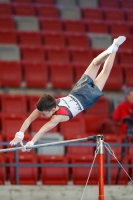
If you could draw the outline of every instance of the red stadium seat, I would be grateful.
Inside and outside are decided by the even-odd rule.
[[[81,64],[79,63],[86,64],[87,64],[87,67],[93,59],[94,57],[93,51],[91,49],[79,48],[78,49],[74,48],[76,49],[72,48],[70,49],[72,61],[76,63],[77,63]]]
[[[41,45],[42,44],[42,40],[41,35],[39,32],[30,32],[20,31],[19,33],[18,31],[19,42],[20,44],[25,45]]]
[[[22,71],[21,64],[19,62],[11,61],[13,62],[0,61],[0,83],[2,87],[8,86],[9,87],[20,87],[22,79]]]
[[[74,167],[72,169],[72,174],[73,184],[76,185],[84,185],[86,183],[88,175],[89,175],[90,169],[91,167]],[[91,166],[92,162],[92,160],[90,160],[87,156],[83,156],[80,158],[73,158],[72,160],[72,164],[82,164],[82,165],[86,164],[90,164],[90,166]],[[89,178],[88,184],[95,185],[93,184],[98,184],[98,171],[97,167],[94,167],[91,173],[90,180]],[[107,180],[105,168],[104,169],[104,182],[106,185],[107,181]]]
[[[11,114],[15,113],[26,114],[27,112],[27,104],[26,97],[23,95],[15,95],[7,94],[3,94],[1,97],[1,104],[2,112],[5,113],[13,113]]]
[[[87,64],[81,64],[83,63],[77,64],[74,63],[73,65],[74,69],[74,71],[75,77],[74,75],[75,79],[74,81],[77,82],[81,77],[84,73],[88,66]]]
[[[6,17],[11,16],[13,12],[12,13],[12,8],[11,4],[5,3],[1,3],[0,6],[0,16],[5,16]]]
[[[111,161],[111,164],[118,164],[117,167],[111,167],[111,171],[110,169],[111,175],[111,184],[116,184],[116,179],[118,171],[119,164],[118,163],[115,159],[114,157],[114,160]],[[118,183],[120,185],[127,185],[128,183],[128,177],[125,172],[121,169],[120,175]],[[122,164],[128,164],[129,163],[128,158],[126,158],[124,159]],[[124,167],[124,168],[127,172],[129,175],[129,171],[127,167]]]
[[[37,13],[39,17],[52,18],[58,18],[59,17],[58,8],[56,6],[44,5],[43,7],[43,4],[41,4],[35,8],[37,8]]]
[[[109,22],[110,33],[113,34],[121,34],[122,33],[124,35],[130,35],[131,33],[131,29],[130,24],[125,23],[121,22]]]
[[[21,3],[23,4],[18,3],[20,4],[15,4],[13,5],[14,13],[15,15],[22,16],[30,17],[31,16],[35,16],[36,15],[35,8],[32,4],[25,4]]]
[[[49,121],[50,120],[42,117],[40,117],[37,119],[33,122],[32,121],[31,128],[31,132],[33,133],[37,133],[41,127]],[[57,134],[58,130],[58,126],[55,126],[54,128],[47,132],[53,133],[56,132]]]
[[[54,63],[49,65],[50,69],[50,73],[52,88],[57,89],[57,88],[66,89],[71,89],[73,84],[73,70],[71,64],[60,63],[56,64],[55,65]]]
[[[67,146],[66,155],[70,160],[73,158],[81,158],[82,156],[86,156],[91,160],[93,160],[94,154],[94,148],[93,146],[79,146],[73,145],[75,146]],[[68,140],[77,139],[87,137],[88,135],[81,134],[82,135],[73,136],[69,135],[69,136],[65,138]],[[88,142],[84,142],[85,145],[87,145]]]
[[[93,21],[95,20],[87,20],[86,23],[87,31],[91,33],[108,33],[109,32],[108,28],[108,24],[106,22],[97,20]],[[100,28],[97,28],[98,27]]]
[[[132,78],[133,71],[133,67],[131,66],[128,67],[128,65],[124,65],[126,66],[123,66],[125,78],[125,83],[126,87],[133,87],[133,76]]]
[[[37,107],[35,106],[38,101],[39,100],[41,96],[39,95],[29,95],[27,96],[28,104],[28,110],[30,113]]]
[[[41,173],[42,183],[46,185],[67,185],[69,177],[69,172],[68,167],[52,167],[48,166],[50,167],[41,167]],[[67,164],[68,162],[67,158],[62,156],[41,156],[40,159],[40,163],[51,164]]]
[[[1,166],[0,169],[0,185],[4,185],[6,180],[6,170],[4,166]],[[0,162],[1,164],[5,164],[5,161],[2,154],[0,157]]]
[[[85,132],[90,135],[94,134],[99,133],[99,129],[100,130],[103,123],[107,118],[107,116],[103,115],[91,115],[85,114],[87,115],[84,115],[85,130],[86,130]]]
[[[13,133],[14,131],[14,133],[18,131],[22,125],[26,117],[25,115],[21,114],[2,114],[1,119],[2,130],[3,134],[4,132],[9,133]]]
[[[0,29],[4,30],[4,29],[8,30],[15,29],[15,21],[13,17],[8,17],[4,16],[6,17],[0,17]]]
[[[89,37],[85,34],[68,33],[67,35],[66,33],[67,40],[67,44],[71,47],[75,47],[86,48],[90,46],[90,44]]]
[[[2,134],[0,134],[0,142],[6,141],[5,140],[4,135]],[[4,145],[0,144],[0,149],[3,149],[4,147]],[[1,121],[1,117],[0,119]]]
[[[90,20],[102,20],[103,18],[103,11],[101,9],[95,8],[81,8],[83,18]]]
[[[131,145],[129,148],[129,156],[132,156],[133,152],[133,147]],[[132,161],[132,163],[133,163],[133,162]]]
[[[3,132],[2,134],[6,142],[8,142],[12,140],[14,138],[15,134],[14,132],[8,133],[10,132]],[[27,131],[26,134],[24,136],[23,142],[25,143],[31,140],[32,138],[31,133],[30,135]],[[19,154],[23,152],[21,151],[19,151]],[[31,152],[33,150],[32,148]],[[12,152],[13,154],[15,153],[13,152]],[[10,145],[10,147],[11,147],[11,146]],[[10,153],[11,153],[11,152],[10,151]]]
[[[111,148],[114,152],[116,156],[120,156],[121,154],[121,150],[122,150],[121,146],[117,146],[117,143],[121,144],[122,143],[122,139],[119,135],[119,138],[118,135],[116,135],[105,133],[104,136],[104,142],[109,143],[110,147],[111,145]],[[116,144],[116,146],[112,144],[110,145],[110,143],[112,143]]]
[[[87,110],[86,109],[86,113],[88,113],[90,115],[102,115],[109,116],[110,110],[109,104],[109,100],[105,97],[101,97],[96,103],[96,104]]]
[[[100,6],[105,7],[109,7],[114,9],[115,8],[119,8],[119,4],[118,0],[114,0],[108,1],[104,0],[100,0],[100,2],[99,0]]]
[[[131,29],[131,35],[133,32],[133,23],[130,23]]]
[[[66,45],[66,37],[64,33],[60,32],[42,32],[43,41],[46,46],[50,46],[55,47],[53,46],[60,47],[65,47]]]
[[[54,5],[55,1],[53,0],[34,0],[35,2],[36,3],[46,5]]]
[[[19,184],[22,185],[35,185],[37,184],[38,176],[38,171],[37,167],[19,167]],[[31,155],[25,155],[27,154],[23,155],[25,154],[19,156],[19,160],[20,164],[26,163],[27,164],[32,164],[30,163],[34,164],[37,163],[35,156]],[[11,184],[15,184],[15,169],[14,167],[10,167],[10,180]],[[12,157],[9,158],[9,163],[14,163],[14,158]]]
[[[21,50],[22,60],[27,61],[37,61],[41,62],[39,61],[44,61],[45,59],[45,52],[42,46],[35,46],[29,45],[31,46],[26,46],[22,45],[21,47],[20,45]]]
[[[117,91],[122,90],[124,80],[123,79],[123,72],[121,67],[120,66],[117,66],[113,67],[111,71],[108,79],[104,87],[104,90],[110,90],[115,91],[115,90]],[[116,75],[117,73],[117,77],[116,79]]]
[[[122,8],[124,8],[125,10],[125,8],[129,9],[133,8],[133,1],[131,0],[121,0],[121,4]]]
[[[47,55],[47,57],[48,61],[57,62],[59,63],[60,61],[62,63],[63,61],[63,63],[71,61],[70,60],[70,58],[68,48],[67,50],[64,46],[64,48],[62,48],[54,47],[56,48],[52,47],[54,48],[50,47],[52,48],[48,48],[46,49]]]
[[[34,62],[30,61],[32,62],[23,62],[24,73],[25,77],[26,87],[37,88],[45,88],[47,84],[48,80],[48,70],[47,66],[44,62],[38,61],[39,62]]]
[[[63,22],[64,26],[64,30],[70,32],[75,32],[84,33],[86,31],[85,24],[83,20],[64,20]]]
[[[133,20],[133,11],[131,10],[127,10],[125,11],[126,13],[126,17],[128,21],[132,22]]]
[[[133,160],[131,156],[130,163],[133,164]],[[133,170],[131,170],[131,177],[133,177]]]
[[[105,133],[107,134],[104,134],[104,141],[108,143],[117,143],[115,144],[120,143],[122,143],[122,139],[123,141],[122,137],[118,137],[118,135],[114,135],[109,133]],[[119,151],[119,155],[121,152],[122,151]],[[118,147],[117,146],[117,148],[118,148]],[[121,147],[120,146],[120,148],[121,148]]]
[[[122,142],[123,135],[121,133],[120,127],[118,124],[117,125],[115,120],[110,117],[112,116],[110,116],[102,122],[101,127],[99,131],[99,133],[103,134],[107,135],[105,134],[117,135],[118,139],[119,137]],[[111,108],[112,106],[112,101],[111,103]]]
[[[48,19],[44,18],[40,18],[40,26],[41,30],[48,31],[62,31],[63,29],[62,20],[58,19],[53,19],[55,18],[49,19],[51,18]]]
[[[17,42],[17,33],[13,30],[0,30],[0,44],[16,44]],[[10,34],[10,38],[9,36]]]
[[[105,19],[107,20],[120,21],[124,21],[125,19],[125,12],[123,10],[113,9],[104,9]]]
[[[68,137],[67,138],[69,137],[67,136],[76,137],[79,135],[87,133],[85,131],[85,127],[84,122],[82,114],[80,118],[79,116],[73,118],[69,121],[62,123],[60,123],[60,130],[61,134],[65,137],[64,138]]]
[[[127,65],[131,64],[132,66],[132,59],[133,51],[127,50],[123,51],[119,51],[119,56],[121,65],[122,64],[129,64]]]

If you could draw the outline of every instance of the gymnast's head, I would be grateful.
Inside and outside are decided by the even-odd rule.
[[[36,105],[37,110],[39,111],[44,118],[48,118],[51,117],[56,110],[56,100],[51,95],[45,94],[39,99],[39,100]]]

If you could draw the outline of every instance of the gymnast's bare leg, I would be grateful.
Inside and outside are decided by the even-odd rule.
[[[116,53],[111,53],[113,54],[110,54],[108,58],[107,58],[105,62],[102,70],[99,74],[94,81],[94,83],[99,89],[100,90],[102,91],[105,84],[108,78],[110,73],[113,66],[114,61]]]
[[[95,83],[98,87],[99,79],[104,72],[108,70],[109,72],[109,68],[111,71],[111,69],[113,65],[115,54],[113,53],[116,53],[119,47],[126,39],[124,36],[119,36],[118,38],[114,39],[113,44],[106,50],[100,54],[95,58],[93,60],[86,70],[84,74],[85,74],[91,77],[94,82],[95,80]],[[103,70],[101,75],[99,76],[97,77],[100,77],[96,79],[97,74],[101,64],[107,59],[108,58],[109,58],[106,63],[104,67],[104,70]],[[103,84],[101,83],[102,81],[102,79],[99,86],[99,89],[104,87],[101,86],[104,85],[106,81],[107,79],[106,77],[105,80],[106,78],[105,82],[103,79]],[[108,62],[110,66],[108,67],[105,66],[108,65]],[[102,76],[103,78],[107,76]],[[111,54],[114,54],[112,57]],[[112,66],[111,65],[112,62]]]

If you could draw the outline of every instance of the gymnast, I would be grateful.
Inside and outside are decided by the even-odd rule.
[[[122,36],[117,37],[119,38],[114,39],[113,44],[99,55],[95,58],[93,60],[88,67],[84,73],[71,91],[69,95],[65,97],[57,99],[57,100],[52,97],[51,95],[45,94],[42,96],[36,104],[36,108],[35,109],[24,122],[21,127],[19,131],[19,132],[16,133],[14,138],[10,143],[11,146],[15,145],[19,143],[23,146],[22,142],[24,137],[24,133],[33,121],[41,115],[45,118],[50,118],[50,120],[40,128],[40,129],[35,135],[32,139],[31,141],[27,142],[23,149],[23,151],[30,151],[28,150],[30,149],[26,150],[26,146],[31,146],[35,143],[41,138],[43,134],[55,127],[58,123],[67,121],[71,119],[75,116],[82,111],[87,109],[94,105],[103,94],[102,90],[108,78],[113,65],[116,53],[119,47],[126,39],[126,37]],[[105,62],[102,70],[99,74],[98,76],[97,76],[100,66],[103,62]]]

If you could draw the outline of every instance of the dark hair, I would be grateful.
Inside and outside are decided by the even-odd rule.
[[[53,97],[50,95],[44,94],[39,100],[36,105],[36,108],[40,111],[50,111],[53,109],[51,108],[56,108],[56,102],[54,98],[55,97]]]

